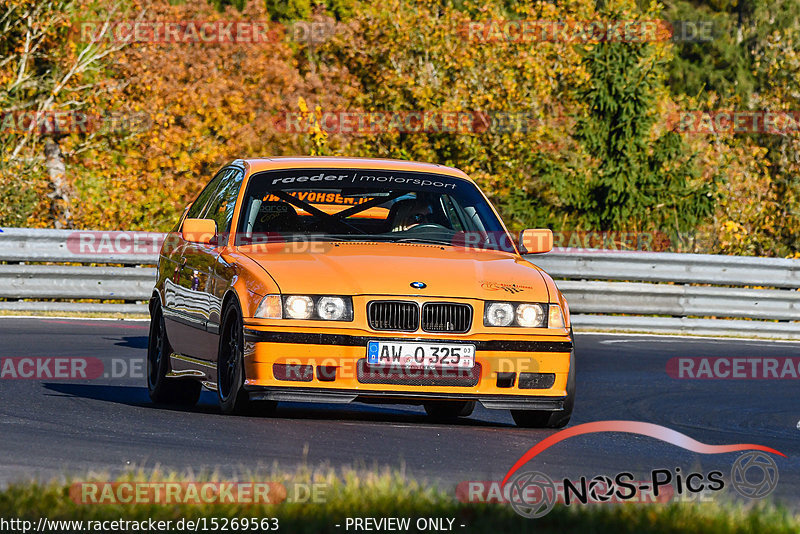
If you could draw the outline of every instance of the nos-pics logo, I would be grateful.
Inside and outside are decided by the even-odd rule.
[[[603,421],[575,426],[550,436],[530,449],[508,472],[501,484],[511,486],[506,489],[510,503],[517,513],[528,518],[539,518],[550,512],[557,501],[565,504],[612,501],[622,502],[635,498],[640,491],[651,491],[657,496],[666,489],[673,494],[681,495],[706,491],[720,491],[726,487],[722,471],[682,473],[680,468],[652,470],[649,482],[634,482],[634,474],[625,472],[613,476],[599,475],[589,480],[584,477],[575,482],[565,479],[557,484],[554,480],[544,473],[537,471],[518,472],[520,468],[537,455],[554,444],[576,435],[600,432],[625,432],[649,436],[701,454],[715,454],[742,451],[747,451],[734,461],[730,474],[730,484],[742,496],[753,499],[760,499],[772,493],[777,486],[779,476],[777,463],[766,452],[785,457],[783,453],[768,447],[752,444],[710,445],[699,442],[681,433],[655,424],[631,421]]]

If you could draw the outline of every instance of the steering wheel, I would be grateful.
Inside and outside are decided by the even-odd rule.
[[[448,230],[448,228],[442,225],[434,223],[421,223],[410,227],[406,231],[414,230],[415,231],[419,229],[431,229],[438,230],[442,229],[444,230]]]

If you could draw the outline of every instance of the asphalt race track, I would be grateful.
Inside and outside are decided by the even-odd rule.
[[[0,380],[0,485],[27,478],[80,477],[90,473],[117,474],[133,467],[216,472],[223,476],[271,470],[274,463],[290,472],[299,465],[404,468],[409,474],[447,488],[466,480],[499,480],[526,450],[555,431],[517,429],[506,411],[490,411],[478,406],[473,416],[453,424],[432,424],[419,406],[281,404],[276,415],[259,417],[226,417],[219,414],[214,393],[204,392],[199,406],[187,411],[154,406],[149,400],[143,378],[148,326],[145,321],[123,321],[2,318],[0,322],[0,358],[34,356],[92,357],[103,360],[105,372],[128,376],[78,380]],[[797,380],[676,380],[666,373],[666,361],[676,356],[775,357],[800,357],[800,343],[680,337],[576,334],[578,399],[571,425],[600,420],[634,420],[661,424],[707,444],[755,443],[772,447],[786,454],[788,458],[775,457],[781,475],[774,495],[797,506],[800,494],[800,402]],[[602,433],[574,437],[549,448],[529,464],[554,478],[605,475],[626,471],[647,475],[654,469],[681,467],[683,472],[721,470],[727,478],[739,453],[700,455],[652,438],[632,434]]]

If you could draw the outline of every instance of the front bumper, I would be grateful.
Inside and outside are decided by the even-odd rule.
[[[461,393],[439,394],[424,392],[390,391],[367,391],[341,390],[289,387],[274,388],[257,386],[246,386],[251,400],[263,401],[340,403],[361,402],[372,403],[376,402],[394,404],[420,404],[427,401],[470,400],[479,401],[486,409],[508,409],[554,411],[563,410],[566,397],[534,396],[486,395]]]
[[[252,399],[286,401],[420,403],[432,400],[474,400],[491,409],[561,410],[564,406],[572,345],[570,336],[509,336],[503,340],[491,335],[452,336],[408,334],[334,331],[304,332],[247,325],[245,329],[245,386]],[[475,368],[469,371],[402,371],[371,367],[366,362],[367,343],[371,340],[414,341],[440,343],[467,343],[475,345]]]

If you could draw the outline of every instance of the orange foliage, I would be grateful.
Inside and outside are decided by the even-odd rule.
[[[225,162],[241,157],[299,154],[310,152],[307,139],[275,132],[275,116],[287,110],[296,110],[299,97],[303,96],[326,107],[341,108],[349,84],[346,74],[334,68],[303,69],[294,59],[292,49],[284,39],[278,42],[169,44],[161,43],[135,43],[121,52],[113,68],[113,79],[127,83],[109,106],[124,102],[128,113],[143,113],[150,119],[143,132],[122,141],[110,150],[99,148],[81,158],[82,166],[73,170],[73,179],[83,201],[76,209],[76,223],[82,227],[166,230],[175,221],[176,215]],[[146,20],[268,20],[261,3],[250,2],[243,13],[231,9],[220,14],[202,1],[180,5],[148,4]]]

